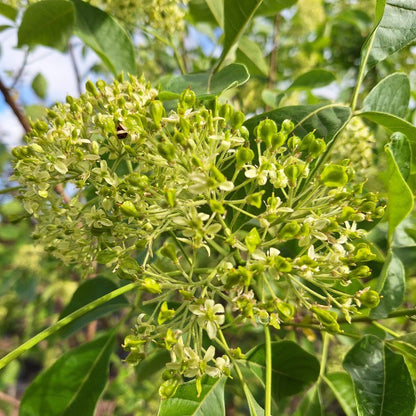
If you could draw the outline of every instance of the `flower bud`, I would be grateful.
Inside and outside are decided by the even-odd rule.
[[[232,130],[237,131],[235,130],[239,130],[242,126],[245,120],[245,116],[243,112],[239,111],[236,111],[232,113],[230,117],[230,123]]]
[[[294,238],[298,235],[301,230],[301,228],[297,221],[293,220],[288,223],[285,224],[278,234],[279,238],[286,240]]]
[[[273,120],[267,119],[265,119],[258,124],[257,132],[258,138],[265,142],[268,147],[271,143],[271,137],[277,133],[277,128],[276,124]]]
[[[244,165],[251,162],[254,158],[254,152],[249,148],[244,147],[240,147],[236,152],[236,167],[237,169],[241,169]]]
[[[262,240],[261,239],[259,234],[256,228],[252,228],[250,232],[246,235],[245,240],[246,245],[249,252],[252,253],[256,250],[256,248],[260,245]]]
[[[179,98],[179,102],[181,106],[185,109],[193,108],[196,102],[196,93],[188,88],[182,92]]]
[[[223,205],[220,201],[211,199],[209,202],[210,207],[212,211],[221,215],[225,213],[225,209]]]
[[[150,102],[149,107],[150,114],[156,126],[160,126],[162,117],[164,117],[165,113],[165,110],[162,102],[158,100],[154,100]]]
[[[169,162],[173,162],[175,159],[175,147],[173,144],[164,142],[158,144],[157,147],[159,154]]]
[[[247,196],[246,199],[247,204],[248,204],[257,208],[261,208],[262,202],[262,197],[265,192],[264,190],[263,190]]]
[[[120,206],[120,210],[126,215],[132,217],[137,217],[140,215],[132,201],[124,201]]]
[[[362,305],[369,308],[374,308],[378,306],[380,302],[380,297],[379,293],[373,290],[370,290],[362,292],[358,298]]]

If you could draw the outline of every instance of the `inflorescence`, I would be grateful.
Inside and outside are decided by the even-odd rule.
[[[153,306],[151,312],[141,313],[132,334],[126,337],[124,345],[130,353],[126,360],[136,364],[155,347],[168,349],[171,355],[160,391],[164,398],[173,393],[183,377],[230,375],[230,361],[242,353],[227,349],[223,330],[230,321],[235,325],[269,325],[276,328],[307,316],[312,317],[329,332],[341,332],[337,319],[340,313],[347,320],[362,307],[375,307],[379,300],[378,294],[362,284],[359,290],[351,290],[351,283],[370,277],[371,271],[366,263],[376,258],[365,239],[367,224],[383,216],[384,207],[375,193],[363,193],[363,182],[358,184],[348,160],[326,164],[317,169],[312,169],[326,150],[326,142],[311,132],[300,138],[294,132],[294,124],[287,119],[279,126],[269,118],[260,122],[250,138],[244,124],[245,114],[215,100],[200,104],[192,90],[185,90],[180,96],[176,110],[167,113],[155,90],[142,79],[132,77],[127,81],[87,83],[87,92],[78,99],[71,97],[49,110],[45,121],[36,121],[27,137],[27,145],[13,149],[15,169],[14,179],[22,184],[21,198],[26,209],[37,221],[35,236],[57,257],[82,269],[90,269],[94,262],[106,265],[120,278],[141,282],[141,289],[147,293],[146,307]],[[63,185],[69,200],[56,191],[57,185]],[[215,346],[223,350],[223,356],[216,353]]]

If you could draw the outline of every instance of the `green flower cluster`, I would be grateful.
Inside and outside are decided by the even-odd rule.
[[[365,238],[368,223],[383,216],[384,208],[375,193],[364,193],[348,162],[330,163],[317,170],[314,165],[326,151],[326,143],[312,132],[300,138],[294,133],[294,124],[287,119],[279,126],[268,118],[259,123],[251,140],[244,124],[245,114],[215,100],[201,104],[190,89],[180,95],[176,110],[167,113],[155,90],[141,79],[131,77],[128,81],[87,83],[87,92],[78,99],[70,98],[48,111],[47,120],[35,122],[27,138],[28,144],[14,149],[15,179],[23,185],[21,196],[25,207],[37,220],[35,236],[56,256],[85,270],[95,261],[106,265],[121,278],[141,282],[141,289],[148,293],[145,303],[153,312],[140,315],[135,329],[123,344],[130,353],[126,361],[137,363],[155,346],[169,350],[172,360],[167,366],[160,391],[163,398],[171,395],[184,377],[229,375],[231,360],[241,354],[228,348],[223,331],[228,322],[238,325],[270,325],[277,328],[309,314],[330,332],[340,332],[337,317],[340,312],[348,319],[360,307],[376,306],[378,294],[359,284],[360,290],[350,290],[350,283],[370,276],[372,270],[365,264],[375,258]],[[69,197],[65,199],[55,189],[60,183]],[[217,357],[212,343],[225,353]]]
[[[148,25],[162,34],[168,34],[172,35],[175,33],[184,31],[184,25],[185,7],[186,1],[170,0],[90,0],[91,4],[102,9],[111,15],[114,16],[128,28],[133,29],[139,25]]]

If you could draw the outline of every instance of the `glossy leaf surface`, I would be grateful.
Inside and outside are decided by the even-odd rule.
[[[69,303],[64,309],[60,315],[59,320],[85,305],[102,296],[118,288],[118,286],[111,280],[101,277],[95,277],[97,278],[87,280],[80,285],[73,295]],[[60,330],[58,333],[60,337],[66,337],[93,321],[99,318],[129,305],[129,303],[125,296],[121,295],[94,309],[69,324]]]
[[[367,96],[364,100],[363,107],[363,111],[373,111],[392,114],[399,117],[404,117],[406,114],[410,97],[410,83],[406,74],[400,73],[395,73],[388,76],[378,83]]]
[[[297,393],[303,390],[317,379],[319,374],[319,363],[316,357],[303,350],[299,345],[291,341],[283,341],[279,342],[272,342],[272,395],[277,404],[284,398]],[[256,347],[247,354],[247,362],[248,366],[263,384],[265,379],[266,361],[265,348],[264,344]]]
[[[114,18],[103,11],[81,0],[72,0],[74,4],[76,12],[76,22],[75,31],[76,35],[98,55],[106,67],[115,75],[123,71],[127,73],[136,74],[134,47],[128,35],[124,29]]]
[[[72,416],[77,415],[92,416],[97,402],[107,382],[109,371],[109,360],[114,347],[115,335],[113,331],[104,336],[83,345],[64,354],[49,368],[38,376],[27,389],[23,397],[20,408],[19,416],[31,416],[35,415],[52,416]]]
[[[379,280],[377,289],[380,293],[381,297],[379,305],[371,311],[370,317],[374,318],[382,318],[387,316],[392,311],[399,307],[403,301],[405,290],[405,269],[400,259],[392,252],[390,252],[386,260]]]
[[[414,389],[410,374],[403,357],[384,346],[382,341],[374,336],[366,335],[347,353],[343,364],[353,380],[357,406],[358,416],[374,415],[379,416],[413,416],[415,404],[415,396]]]
[[[353,384],[351,378],[347,373],[338,372],[329,374],[324,377],[325,382],[331,390],[340,405],[347,416],[356,416],[356,406],[353,389]]]
[[[302,74],[296,78],[290,86],[289,89],[304,88],[317,88],[325,86],[336,80],[336,79],[333,73],[327,70],[319,69],[314,69]]]
[[[69,1],[65,0],[47,0],[31,4],[25,11],[18,32],[18,47],[25,45],[32,46],[41,45],[50,47],[61,51],[65,51],[68,45],[69,38],[73,33],[75,16],[73,4]]]

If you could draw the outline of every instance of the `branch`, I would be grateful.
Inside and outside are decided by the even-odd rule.
[[[6,102],[10,107],[18,119],[20,123],[23,127],[26,133],[28,133],[31,129],[30,124],[28,120],[24,114],[22,110],[17,104],[10,91],[10,89],[5,86],[1,79],[0,80],[0,90],[2,93],[4,97]]]
[[[77,89],[80,96],[82,92],[82,81],[79,69],[76,60],[74,53],[73,47],[72,43],[69,43],[68,48],[69,55],[72,65],[75,74],[77,85]]]

